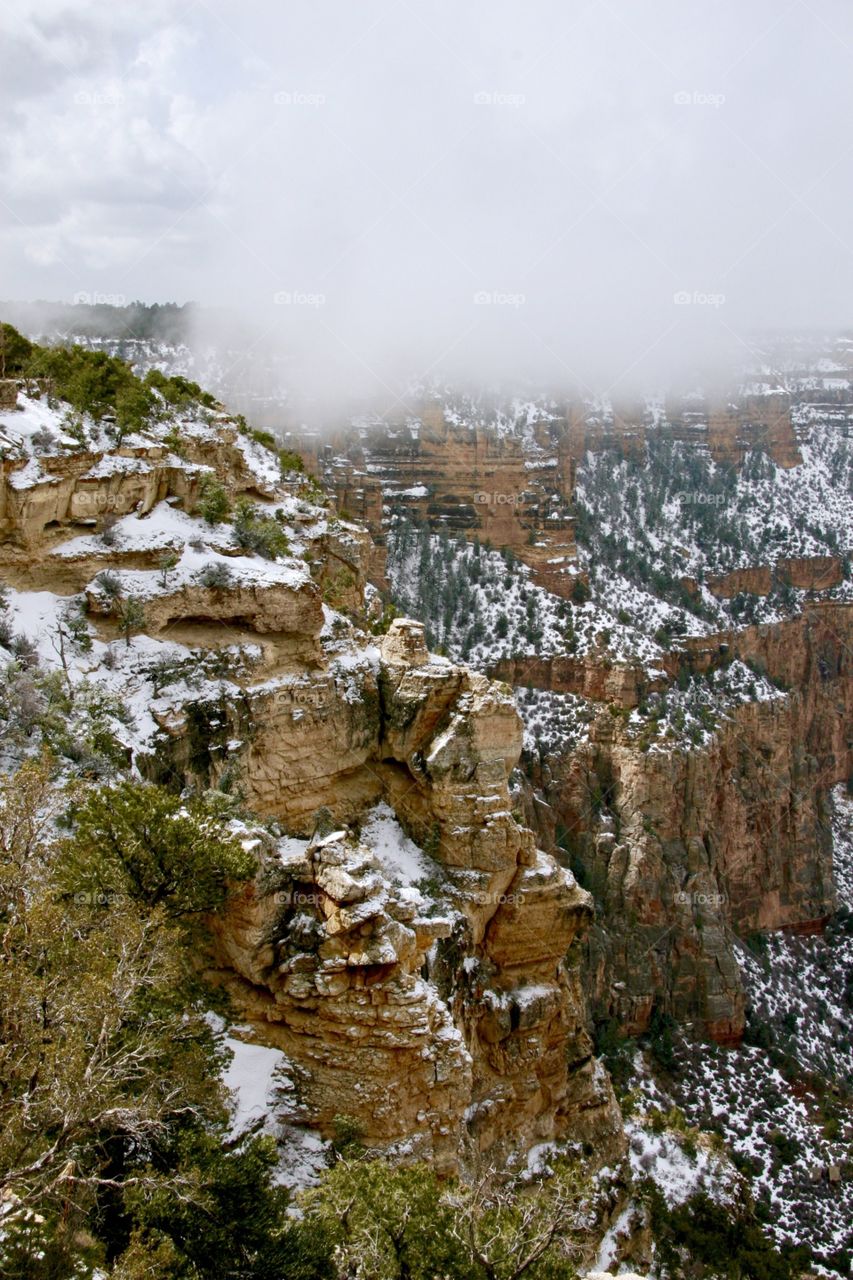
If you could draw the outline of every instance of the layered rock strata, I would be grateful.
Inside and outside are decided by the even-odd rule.
[[[567,758],[549,758],[534,765],[534,778],[550,807],[530,805],[529,815],[549,848],[558,842],[603,906],[607,929],[594,929],[586,952],[598,1017],[614,1016],[627,1031],[644,1031],[655,1008],[724,1042],[737,1041],[743,1029],[744,1000],[736,953],[737,940],[764,929],[818,929],[835,907],[827,792],[853,770],[853,748],[849,728],[853,714],[853,607],[819,601],[793,621],[689,642],[684,653],[670,655],[670,670],[710,671],[738,657],[752,662],[788,689],[773,698],[730,707],[706,743],[689,748],[643,748],[624,731],[622,719],[603,707],[592,724],[588,740]]]
[[[129,444],[107,451],[87,451],[69,440],[65,452],[51,451],[37,458],[13,449],[0,459],[0,537],[9,544],[7,551],[19,547],[31,551],[58,539],[70,525],[91,526],[106,518],[147,511],[168,497],[178,498],[188,510],[196,509],[204,477],[213,474],[223,477],[231,493],[252,492],[268,497],[272,491],[246,464],[236,427],[225,422],[201,436],[188,434],[182,440],[180,457],[164,443]]]
[[[275,453],[264,455],[229,422],[192,421],[169,435],[182,452],[172,453],[163,421],[123,446],[98,452],[33,427],[34,419],[60,425],[61,410],[30,401],[20,438],[5,461],[1,503],[4,575],[17,590],[45,594],[31,604],[52,617],[60,661],[84,610],[97,624],[96,648],[89,633],[86,679],[96,684],[104,671],[111,688],[155,691],[128,750],[143,773],[172,786],[238,785],[248,811],[276,825],[252,829],[246,839],[259,852],[259,874],[212,924],[212,950],[204,963],[232,993],[237,1017],[288,1054],[302,1099],[294,1116],[331,1134],[340,1115],[357,1121],[369,1145],[408,1157],[425,1156],[444,1173],[480,1156],[497,1159],[560,1135],[588,1141],[604,1160],[622,1150],[621,1120],[607,1078],[593,1058],[577,958],[592,904],[569,871],[540,849],[513,812],[507,782],[521,751],[521,724],[508,688],[426,651],[422,626],[399,619],[376,645],[357,625],[366,621],[365,585],[374,553],[368,533],[303,498],[301,481],[282,482]],[[286,550],[270,561],[237,545],[237,529],[194,518],[206,478],[214,479],[231,498],[244,491],[258,500],[255,514],[284,532]],[[127,646],[111,644],[131,600],[137,607]]]
[[[600,1145],[602,1152],[619,1150],[621,1127],[608,1082],[591,1055],[577,949],[591,917],[591,901],[567,870],[535,846],[533,834],[512,813],[506,780],[521,751],[520,723],[508,689],[426,652],[421,626],[398,619],[379,647],[359,661],[300,680],[274,681],[209,709],[232,744],[243,736],[246,749],[235,752],[250,805],[302,835],[285,839],[265,857],[263,874],[216,927],[219,973],[265,1041],[281,1046],[302,1074],[306,1112],[328,1133],[341,1113],[356,1119],[372,1143],[391,1149],[406,1143],[447,1171],[476,1152],[495,1154],[568,1133]],[[400,884],[358,822],[385,804],[426,851],[432,871],[414,887]],[[164,739],[152,772],[164,767],[213,782],[222,766],[191,751],[199,731],[188,726],[186,707],[164,725]],[[337,829],[327,837],[316,834],[320,809]]]

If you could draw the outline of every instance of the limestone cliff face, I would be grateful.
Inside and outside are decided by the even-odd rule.
[[[619,719],[603,708],[592,726],[589,740],[567,759],[547,759],[534,776],[552,809],[530,809],[545,844],[558,835],[603,905],[607,928],[593,930],[586,953],[597,1016],[615,1016],[628,1031],[643,1031],[655,1006],[721,1041],[737,1041],[743,1027],[744,1001],[733,942],[759,929],[818,929],[835,907],[826,795],[853,767],[848,727],[853,709],[853,608],[824,601],[810,605],[796,621],[690,642],[685,653],[669,656],[672,675],[682,664],[705,671],[736,656],[756,662],[791,689],[783,696],[731,708],[707,743],[690,749],[644,750],[627,738]]]
[[[553,858],[536,849],[533,835],[511,812],[507,781],[521,749],[521,725],[507,688],[426,652],[421,626],[399,619],[377,649],[297,679],[273,680],[211,710],[232,742],[243,738],[242,779],[250,806],[303,834],[269,848],[260,878],[216,926],[219,974],[264,1039],[281,1047],[302,1070],[305,1111],[327,1133],[339,1113],[357,1118],[371,1142],[391,1149],[405,1144],[446,1171],[474,1152],[502,1153],[566,1133],[596,1143],[603,1155],[621,1150],[621,1124],[608,1081],[591,1056],[578,947],[591,917],[590,897]],[[414,891],[399,884],[359,820],[385,803],[431,858],[435,881]],[[223,766],[195,752],[186,709],[164,724],[164,739],[150,770],[174,769],[212,781]],[[311,834],[317,809],[327,809],[337,830],[325,838]]]
[[[572,509],[576,469],[589,451],[615,450],[625,457],[642,460],[653,423],[652,410],[644,403],[616,404],[610,409],[579,402],[555,403],[532,428],[503,432],[472,407],[467,417],[431,400],[398,421],[351,425],[324,439],[312,432],[293,437],[291,443],[334,493],[338,507],[366,523],[378,547],[382,546],[389,511],[407,511],[436,529],[450,529],[512,550],[532,571],[535,583],[568,599],[579,576]],[[791,413],[792,397],[783,392],[739,396],[736,402],[714,405],[695,395],[668,400],[663,429],[669,439],[709,452],[715,463],[739,467],[750,450],[760,449],[786,470],[802,462]],[[775,580],[783,581],[785,565],[772,568],[753,567],[709,582],[714,593],[727,598],[743,590],[767,594]],[[792,585],[821,590],[838,580],[836,567],[793,560],[788,568]],[[384,564],[380,550],[372,569],[372,581],[385,587]]]
[[[573,495],[575,466],[563,420],[541,424],[529,439],[451,420],[438,405],[422,405],[415,428],[409,421],[340,433],[325,450],[314,437],[295,441],[309,465],[333,490],[339,508],[366,522],[376,542],[383,542],[385,514],[389,504],[396,510],[406,510],[438,528],[450,528],[514,550],[533,569],[536,582],[559,595],[568,595],[577,577],[573,523],[568,506]]]
[[[514,686],[527,686],[559,693],[572,693],[595,701],[614,702],[623,707],[635,707],[648,693],[661,687],[667,682],[649,678],[646,667],[639,663],[612,662],[602,655],[581,656],[556,655],[552,656],[513,657],[500,660],[490,668],[490,675]]]
[[[177,620],[203,619],[206,623],[223,622],[236,624],[262,634],[272,632],[317,637],[323,622],[321,594],[307,571],[301,579],[291,584],[284,584],[271,577],[269,581],[242,582],[238,579],[227,589],[191,584],[183,584],[161,592],[146,605],[145,630],[155,635]],[[86,591],[88,613],[109,617],[113,610],[112,602],[93,586]]]
[[[370,1145],[406,1156],[423,1156],[445,1172],[483,1151],[497,1158],[562,1134],[595,1144],[602,1161],[623,1150],[621,1119],[606,1074],[594,1063],[579,964],[581,940],[591,919],[591,898],[513,814],[508,781],[522,748],[521,724],[509,688],[427,652],[421,624],[399,620],[375,644],[367,634],[366,582],[376,559],[368,532],[333,514],[299,478],[281,479],[277,458],[230,423],[197,416],[171,433],[162,417],[122,447],[95,452],[50,433],[32,434],[33,419],[62,423],[61,411],[30,400],[22,417],[33,438],[22,431],[4,465],[0,503],[3,575],[15,589],[45,591],[62,617],[68,597],[97,625],[86,677],[116,679],[120,663],[147,723],[127,749],[142,772],[169,785],[237,783],[249,813],[273,823],[247,835],[259,853],[260,871],[215,921],[209,965],[261,1039],[287,1051],[302,1099],[297,1116],[330,1134],[339,1115],[355,1118]],[[230,495],[251,494],[257,520],[285,534],[286,548],[269,560],[238,544],[237,529],[196,517],[205,477],[214,477]],[[122,603],[132,600],[141,636],[115,646]],[[139,705],[140,689],[152,689],[150,704]]]
[[[149,511],[155,504],[169,497],[177,498],[190,510],[196,508],[204,475],[214,473],[224,479],[232,493],[250,491],[267,495],[271,492],[246,465],[245,457],[238,446],[238,429],[224,421],[202,437],[187,435],[182,441],[181,457],[171,452],[165,444],[130,445],[107,451],[88,452],[80,448],[69,448],[65,454],[54,451],[42,457],[28,459],[25,454],[3,458],[0,473],[0,537],[9,544],[9,552],[18,547],[31,551],[57,539],[68,526],[93,524],[109,516],[121,516],[133,511]]]
[[[802,459],[791,416],[791,396],[782,390],[773,393],[739,396],[734,403],[711,404],[694,395],[668,398],[665,411],[665,430],[670,439],[692,446],[706,447],[715,463],[740,466],[749,449],[762,449],[781,467],[788,469],[800,464]],[[651,415],[645,404],[617,405],[605,416],[577,404],[570,404],[566,410],[569,446],[573,457],[580,463],[587,450],[618,449],[624,456],[642,458],[646,439],[652,423]]]
[[[711,592],[719,598],[729,599],[742,592],[765,596],[777,585],[787,583],[796,588],[809,591],[822,591],[839,585],[843,578],[843,566],[840,558],[831,556],[814,556],[780,559],[774,566],[762,565],[739,569],[723,575],[710,577],[707,584]]]
[[[768,394],[747,396],[735,406],[713,407],[708,417],[707,443],[714,462],[740,465],[748,449],[761,448],[782,468],[789,469],[799,465],[802,460],[791,417],[791,397],[782,391]]]

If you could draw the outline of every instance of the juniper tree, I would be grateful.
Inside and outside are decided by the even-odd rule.
[[[48,759],[30,763],[0,785],[0,932],[4,944],[0,976],[0,1198],[3,1204],[2,1280],[59,1280],[107,1273],[119,1280],[200,1276],[228,1280],[238,1275],[318,1280],[330,1277],[327,1242],[287,1219],[287,1193],[273,1182],[277,1154],[271,1139],[229,1134],[229,1106],[220,1074],[228,1056],[207,1014],[214,996],[199,980],[191,947],[175,913],[180,906],[216,906],[223,877],[247,872],[246,855],[212,814],[148,785],[129,782],[103,792],[61,788]],[[71,801],[77,824],[70,838],[57,840],[54,824]],[[84,873],[100,864],[106,872],[100,880]]]
[[[158,567],[161,577],[161,584],[164,589],[167,587],[168,574],[178,565],[178,557],[174,552],[164,553],[158,563]]]
[[[116,615],[119,632],[125,637],[127,647],[129,648],[132,634],[144,628],[146,621],[145,611],[141,601],[135,595],[116,601]]]

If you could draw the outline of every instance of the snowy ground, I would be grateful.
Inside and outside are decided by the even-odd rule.
[[[821,1275],[848,1275],[845,1258],[853,1257],[853,1166],[849,1161],[853,1130],[853,1034],[853,822],[853,803],[840,786],[834,793],[835,863],[839,889],[839,910],[823,937],[766,936],[755,954],[744,946],[741,955],[750,1008],[746,1043],[738,1050],[676,1041],[676,1072],[671,1078],[649,1071],[649,1060],[636,1062],[632,1083],[641,1093],[640,1111],[678,1104],[690,1124],[720,1134],[757,1197],[766,1207],[766,1228],[778,1243],[806,1244],[813,1249]]]
[[[849,553],[853,526],[853,442],[830,414],[799,406],[793,413],[802,456],[801,465],[788,469],[778,467],[762,450],[749,453],[738,470],[715,465],[703,449],[650,436],[643,460],[622,459],[610,451],[588,453],[577,474],[579,562],[591,572],[594,589],[603,596],[625,576],[674,601],[682,578],[700,579],[747,566],[772,565],[781,559]],[[765,598],[751,597],[746,603],[716,600],[705,589],[695,601],[703,616],[720,627],[747,621],[771,621],[789,615],[804,599],[801,591],[776,592]]]
[[[299,1108],[294,1069],[286,1055],[280,1050],[255,1042],[251,1028],[233,1027],[223,1040],[232,1057],[221,1078],[232,1096],[232,1135],[242,1131],[263,1132],[275,1138],[279,1154],[275,1180],[295,1191],[316,1185],[327,1165],[328,1145],[316,1130],[293,1122],[293,1115]]]
[[[447,652],[450,657],[484,668],[500,659],[515,656],[606,655],[616,662],[640,663],[654,673],[670,641],[662,630],[668,626],[673,634],[707,634],[713,627],[679,606],[673,606],[626,579],[609,580],[606,592],[594,593],[591,600],[580,603],[564,600],[533,583],[530,569],[511,554],[492,551],[466,541],[420,530],[400,519],[388,533],[388,572],[397,608],[425,621],[431,644]]]

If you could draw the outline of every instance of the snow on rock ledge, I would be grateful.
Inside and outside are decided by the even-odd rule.
[[[317,636],[323,627],[322,597],[303,562],[261,562],[252,558],[200,553],[186,548],[174,569],[165,574],[159,571],[124,570],[115,575],[122,598],[135,597],[144,605],[146,630],[156,633],[176,620],[231,621],[250,627],[258,632],[278,632]],[[90,613],[108,616],[113,612],[114,600],[103,590],[103,581],[96,578],[86,586],[87,609]],[[222,573],[222,585],[204,585],[216,582],[215,571]]]

